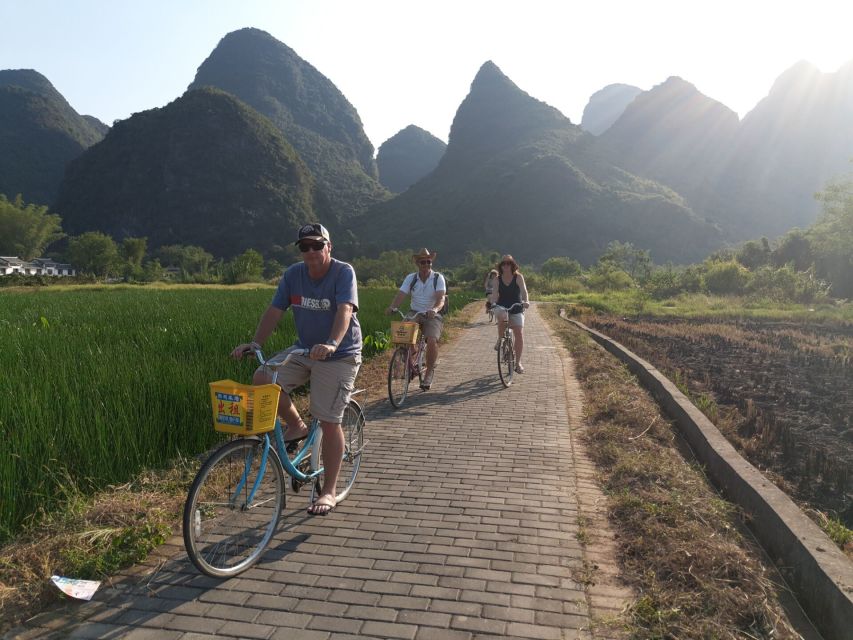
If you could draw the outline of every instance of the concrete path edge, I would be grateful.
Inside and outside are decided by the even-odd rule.
[[[674,384],[649,363],[607,336],[577,321],[567,317],[561,312],[564,319],[585,331],[597,342],[627,365],[674,420],[713,482],[731,500],[743,508],[750,517],[749,526],[776,564],[814,624],[828,640],[848,638],[853,625],[853,564],[816,524],[806,516],[796,504],[740,455],[710,420],[683,395]]]

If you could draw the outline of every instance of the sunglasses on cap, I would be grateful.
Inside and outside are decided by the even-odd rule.
[[[326,244],[325,242],[315,241],[307,241],[305,242],[300,242],[298,246],[301,252],[308,252],[309,250],[318,251],[322,251]]]
[[[418,263],[420,265],[431,265],[432,263],[432,261],[428,259],[423,259],[425,260],[419,260]]]

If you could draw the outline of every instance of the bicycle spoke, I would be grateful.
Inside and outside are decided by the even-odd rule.
[[[201,468],[188,495],[183,517],[185,546],[192,562],[205,574],[214,577],[229,577],[238,574],[256,562],[275,532],[284,503],[284,474],[277,456],[273,450],[268,451],[266,468],[251,502],[247,502],[250,488],[255,486],[261,467],[263,441],[241,438],[228,443],[216,451]],[[234,499],[238,485],[242,485],[239,504]]]

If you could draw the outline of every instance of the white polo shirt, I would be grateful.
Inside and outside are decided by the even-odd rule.
[[[446,292],[446,285],[444,276],[439,273],[436,280],[436,273],[431,270],[427,278],[426,282],[421,281],[417,272],[406,276],[400,288],[400,293],[409,294],[411,289],[411,300],[410,307],[413,311],[420,312],[424,312],[435,308],[436,304],[436,291]],[[413,277],[416,281],[412,290],[411,286]]]

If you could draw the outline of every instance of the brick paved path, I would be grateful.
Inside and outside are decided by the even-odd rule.
[[[114,585],[102,586],[94,601],[39,616],[27,631],[11,637],[44,637],[51,628],[53,637],[190,639],[219,637],[309,639],[359,637],[460,640],[500,637],[561,639],[590,637],[590,594],[576,580],[584,567],[584,550],[579,540],[578,507],[598,500],[588,463],[577,465],[568,420],[579,420],[579,406],[567,402],[563,360],[535,306],[527,314],[524,375],[516,375],[513,386],[505,390],[498,379],[494,346],[496,329],[478,317],[451,347],[443,349],[432,392],[414,391],[401,411],[393,411],[385,398],[370,398],[367,433],[368,445],[362,472],[351,496],[326,518],[305,516],[305,493],[288,495],[288,512],[284,525],[260,563],[239,577],[222,582],[200,576],[188,562],[178,537],[153,560]],[[599,564],[608,556],[597,546]]]

